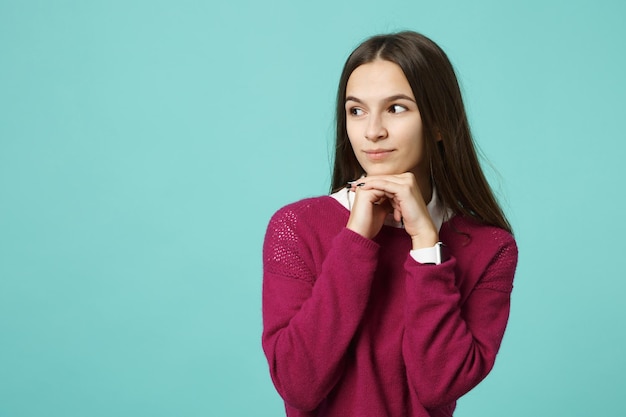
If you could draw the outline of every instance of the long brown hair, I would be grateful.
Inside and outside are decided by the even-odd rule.
[[[426,158],[430,161],[433,182],[441,203],[455,213],[470,217],[484,224],[496,226],[511,232],[511,227],[496,199],[482,171],[472,137],[459,86],[453,67],[444,51],[430,39],[418,33],[405,31],[399,33],[375,36],[366,40],[354,50],[345,63],[339,83],[336,112],[336,145],[331,189],[335,191],[344,187],[348,181],[358,178],[364,172],[357,160],[347,135],[345,103],[347,82],[353,71],[361,65],[380,59],[395,63],[401,68],[411,87],[422,119]]]

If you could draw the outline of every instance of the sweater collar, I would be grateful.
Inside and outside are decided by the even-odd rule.
[[[427,209],[438,231],[439,231],[444,221],[451,217],[451,211],[445,208],[440,202],[435,187],[433,186],[432,194],[430,202],[427,205]],[[349,191],[346,187],[330,195],[330,196],[336,200],[348,210],[349,210],[354,202],[354,193]],[[389,214],[385,221],[385,225],[394,227],[403,228],[402,222],[397,222],[393,219],[393,215]]]

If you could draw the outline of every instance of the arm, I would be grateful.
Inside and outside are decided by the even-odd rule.
[[[311,254],[297,228],[299,221],[290,221],[291,216],[279,212],[270,223],[264,246],[263,312],[264,327],[262,344],[269,364],[271,376],[278,392],[290,406],[303,410],[314,410],[335,385],[342,373],[346,352],[357,329],[368,299],[372,280],[377,261],[378,245],[345,228],[335,237],[322,265],[321,273],[315,275]]]
[[[423,405],[430,408],[453,402],[477,385],[492,369],[504,332],[508,318],[513,276],[517,260],[517,249],[513,238],[509,236],[495,251],[476,285],[467,299],[461,304],[461,296],[455,281],[456,258],[439,265],[421,265],[409,257],[406,262],[407,276],[406,280],[407,298],[405,309],[406,328],[402,347],[409,383]]]

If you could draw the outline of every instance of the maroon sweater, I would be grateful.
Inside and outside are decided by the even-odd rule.
[[[513,277],[517,261],[517,248],[513,237],[502,229],[480,225],[458,215],[442,225],[439,238],[450,248],[451,259],[439,265],[420,264],[409,255],[411,241],[405,230],[387,226],[371,241],[345,228],[350,212],[333,198],[325,196],[303,200],[282,208],[270,220],[264,244],[263,316],[264,326],[262,342],[274,384],[285,402],[287,417],[333,416],[342,417],[451,416],[458,398],[478,384],[492,368],[508,319]]]

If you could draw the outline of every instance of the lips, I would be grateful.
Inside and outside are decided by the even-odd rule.
[[[365,150],[364,152],[369,159],[374,160],[381,160],[385,158],[391,154],[394,150],[392,149],[376,149],[372,150]]]

